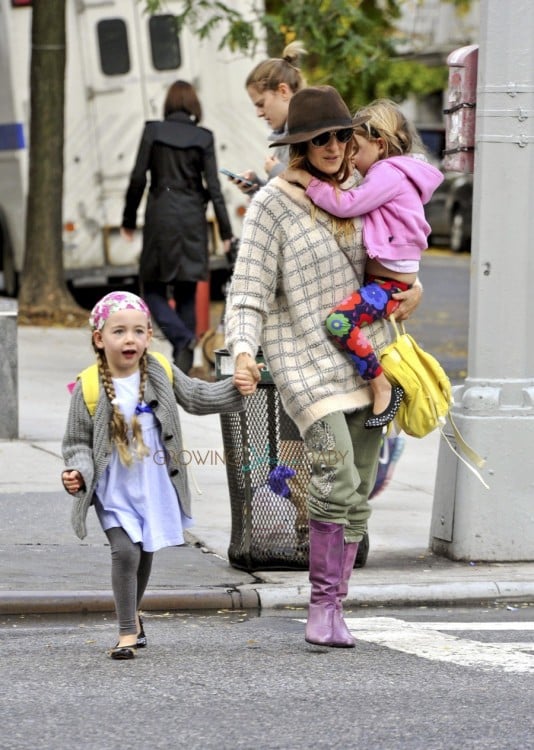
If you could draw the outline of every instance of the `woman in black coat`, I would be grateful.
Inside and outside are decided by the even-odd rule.
[[[144,193],[149,172],[150,183],[144,222],[143,241],[139,272],[143,295],[156,322],[173,347],[174,361],[186,373],[191,367],[196,336],[195,295],[197,281],[208,279],[208,224],[206,218],[206,205],[211,199],[225,252],[229,251],[232,230],[218,178],[213,133],[197,124],[202,116],[201,106],[194,88],[188,82],[176,81],[168,90],[164,106],[164,120],[146,122],[126,196],[122,225],[122,235],[131,241],[136,227],[137,210]],[[168,292],[171,287],[176,309],[169,305]]]

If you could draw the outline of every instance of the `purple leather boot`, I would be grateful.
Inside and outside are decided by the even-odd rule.
[[[334,636],[335,640],[345,647],[350,648],[355,646],[355,641],[346,624],[343,618],[343,600],[347,597],[349,583],[358,550],[359,543],[345,543],[344,548],[342,575],[337,593],[336,608],[336,615],[334,621]]]
[[[310,520],[309,545],[309,578],[311,585],[311,592],[308,616],[305,632],[305,640],[313,644],[337,647],[345,647],[346,636],[340,640],[335,633],[337,598],[342,575],[344,548],[344,527],[339,524]]]

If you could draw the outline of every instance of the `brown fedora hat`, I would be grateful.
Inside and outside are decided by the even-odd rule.
[[[352,119],[349,109],[336,89],[327,85],[308,87],[300,90],[290,99],[288,111],[287,128],[287,133],[270,143],[270,147],[306,142],[324,132],[353,128],[367,121],[368,117],[359,116]]]

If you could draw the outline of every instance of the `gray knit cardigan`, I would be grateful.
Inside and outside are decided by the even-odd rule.
[[[172,365],[173,382],[172,385],[164,369],[155,358],[148,357],[148,375],[145,391],[145,402],[151,406],[161,429],[161,439],[167,455],[167,469],[185,514],[191,517],[191,498],[186,468],[180,460],[183,455],[183,443],[177,403],[187,412],[199,415],[243,411],[245,403],[230,379],[212,383],[189,378]],[[87,535],[86,518],[89,507],[92,503],[96,485],[108,466],[112,452],[109,427],[112,411],[111,405],[102,387],[94,416],[90,416],[84,401],[80,381],[72,393],[69,413],[62,448],[66,469],[79,471],[85,481],[85,489],[75,494],[71,520],[74,530],[81,540]]]
[[[255,356],[257,347],[261,345],[265,359],[287,412],[304,435],[309,426],[329,413],[361,409],[371,402],[370,388],[357,374],[347,355],[336,348],[326,334],[324,321],[331,309],[363,283],[366,256],[359,219],[354,220],[355,233],[342,232],[334,225],[331,216],[313,205],[302,189],[276,177],[255,195],[247,211],[227,305],[226,326],[226,344],[234,358],[243,351]],[[387,323],[379,321],[366,328],[366,333],[377,352],[388,342]]]

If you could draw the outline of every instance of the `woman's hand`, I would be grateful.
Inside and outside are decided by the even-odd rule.
[[[66,470],[62,472],[62,482],[66,490],[70,494],[74,494],[84,488],[85,488],[85,483],[82,476],[79,471],[75,470]]]
[[[253,194],[257,191],[259,187],[258,178],[255,172],[249,170],[239,174],[239,177],[243,177],[243,180],[229,178],[229,180],[232,184],[236,185],[241,192],[247,195]],[[254,184],[250,185],[242,181],[245,180],[250,181]]]
[[[394,314],[396,320],[401,321],[408,319],[413,313],[419,305],[421,301],[423,293],[423,287],[418,278],[409,290],[392,294],[392,298],[400,302],[400,304]]]
[[[120,230],[120,234],[122,238],[128,242],[132,242],[134,238],[135,232],[135,230],[129,228],[121,227]]]
[[[245,352],[237,356],[235,364],[235,369],[233,379],[234,384],[242,396],[249,396],[255,393],[257,385],[261,378],[261,369],[265,369],[265,365],[256,363],[255,359]]]
[[[308,187],[312,179],[312,175],[306,171],[302,169],[290,168],[286,168],[280,175],[283,179],[289,182],[299,184],[305,189]]]

